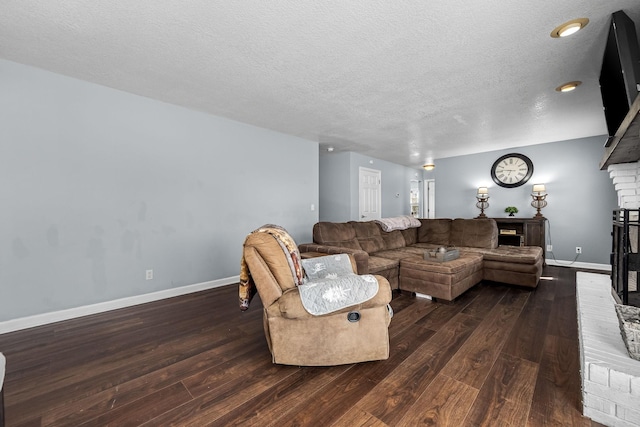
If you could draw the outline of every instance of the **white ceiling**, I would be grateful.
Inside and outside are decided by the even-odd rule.
[[[99,1],[73,0],[3,0],[0,4],[0,57],[106,86],[313,140],[341,151],[353,151],[404,165],[418,167],[430,159],[606,134],[598,78],[611,13],[623,9],[636,23],[640,23],[640,0],[548,0],[526,1],[484,0],[374,1],[356,0],[303,1],[121,0]],[[589,26],[569,38],[553,39],[549,33],[562,22],[581,17],[590,18]],[[562,94],[553,90],[561,84],[575,79],[584,82],[575,92]]]

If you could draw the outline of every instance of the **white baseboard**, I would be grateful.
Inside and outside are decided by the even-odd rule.
[[[0,334],[11,332],[57,322],[113,310],[132,306],[201,291],[240,282],[238,276],[231,277],[190,285],[144,294],[78,307],[57,311],[29,316],[0,322]]]
[[[547,258],[546,260],[546,264],[552,266],[556,266],[577,268],[599,270],[609,272],[611,271],[611,264],[603,264],[582,262],[562,260],[555,260]]]

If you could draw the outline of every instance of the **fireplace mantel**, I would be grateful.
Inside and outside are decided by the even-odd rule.
[[[607,147],[604,155],[600,163],[600,169],[605,170],[611,165],[615,164],[637,162],[640,158],[640,95],[638,95],[631,106],[629,111]]]

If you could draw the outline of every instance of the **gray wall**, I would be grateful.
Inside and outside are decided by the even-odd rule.
[[[436,160],[436,168],[427,178],[434,176],[436,181],[436,217],[462,217],[471,218],[479,215],[479,209],[475,207],[477,187],[488,186],[490,196],[487,216],[506,217],[504,207],[515,206],[520,210],[516,217],[532,217],[536,211],[530,204],[532,185],[538,183],[546,183],[548,206],[541,211],[548,220],[547,226],[553,246],[553,254],[557,260],[574,260],[576,246],[582,246],[583,253],[577,261],[586,263],[609,264],[609,254],[611,250],[611,211],[617,208],[617,195],[607,172],[599,170],[598,165],[604,153],[603,142],[607,138],[603,136],[556,142],[513,149],[440,159]],[[510,189],[500,187],[491,180],[490,171],[493,162],[501,156],[511,152],[517,152],[528,156],[534,164],[534,175],[524,186]]]
[[[286,227],[298,242],[311,240],[312,225],[318,220],[318,211],[311,211],[311,204],[318,205],[318,144],[313,142],[140,97],[0,59],[0,196],[0,321],[59,310],[239,275],[242,242],[247,233],[268,222]],[[145,281],[145,269],[154,269],[154,280]]]
[[[382,185],[381,190],[381,211],[382,217],[390,217],[410,214],[410,180],[421,179],[421,171],[353,152],[320,153],[320,206],[319,217],[321,221],[331,221],[340,222],[359,219],[359,167],[381,170]]]
[[[340,222],[351,218],[351,186],[346,183],[350,183],[350,164],[351,152],[339,152],[325,153],[321,152],[319,159],[319,198],[320,202],[319,211],[319,217],[320,221]]]

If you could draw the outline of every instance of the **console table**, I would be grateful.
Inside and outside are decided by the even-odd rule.
[[[509,218],[493,218],[497,224],[499,234],[498,239],[499,245],[526,246],[540,246],[543,250],[543,255],[546,248],[545,235],[545,219],[508,217]]]

